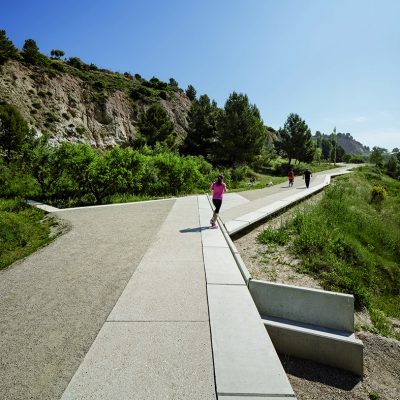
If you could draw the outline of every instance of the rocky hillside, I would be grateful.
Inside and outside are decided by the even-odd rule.
[[[4,101],[17,107],[23,116],[38,133],[48,133],[55,144],[67,141],[77,143],[86,143],[99,148],[105,148],[126,143],[136,136],[138,118],[155,102],[161,103],[174,123],[179,136],[184,137],[187,126],[187,115],[191,102],[184,92],[177,87],[162,82],[155,78],[147,81],[138,76],[127,74],[119,74],[95,68],[78,68],[59,60],[54,60],[47,66],[30,65],[16,60],[10,60],[0,67],[0,101]]]
[[[364,154],[369,153],[369,148],[368,148],[357,141],[352,137],[350,136],[344,136],[338,135],[337,140],[338,144],[347,152],[345,153],[354,154]]]

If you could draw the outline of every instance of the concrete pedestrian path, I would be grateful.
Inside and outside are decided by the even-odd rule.
[[[289,187],[287,182],[262,189],[252,190],[234,193],[228,193],[224,196],[224,200],[221,215],[221,219],[230,235],[237,233],[264,219],[268,216],[282,210],[290,205],[307,197],[321,190],[330,183],[331,177],[344,174],[354,167],[354,165],[347,165],[341,167],[313,174],[309,188],[306,188],[304,181],[300,175],[295,178],[293,187]]]
[[[271,398],[291,399],[295,396],[237,266],[237,259],[230,248],[228,233],[223,226],[215,230],[209,228],[211,209],[207,196],[191,196],[183,198],[147,202],[52,211],[71,225],[71,230],[44,248],[0,273],[0,348],[1,358],[0,381],[0,399],[122,399],[248,399]],[[289,189],[278,185],[257,191],[227,194],[223,204],[221,219],[227,224],[289,194]],[[311,187],[326,178],[316,174],[312,180]],[[296,188],[305,185],[297,179],[291,192],[306,190]]]

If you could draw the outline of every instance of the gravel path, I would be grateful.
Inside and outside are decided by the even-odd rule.
[[[72,227],[70,231],[36,253],[0,272],[0,399],[9,400],[52,400],[59,399],[92,343],[144,254],[169,212],[175,200],[171,200],[59,211],[57,216],[68,221]]]

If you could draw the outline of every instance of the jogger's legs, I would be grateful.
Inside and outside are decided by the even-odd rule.
[[[211,218],[210,222],[213,226],[216,222],[218,217],[219,211],[221,207],[222,203],[222,200],[218,199],[212,199],[212,201],[215,207],[212,218]]]

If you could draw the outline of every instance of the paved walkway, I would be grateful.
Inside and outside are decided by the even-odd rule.
[[[211,212],[206,196],[190,196],[184,198],[56,211],[57,215],[71,223],[71,230],[48,246],[0,273],[0,399],[212,399],[295,398],[263,325],[256,320],[257,312],[230,252],[222,229],[209,230],[208,222]],[[280,185],[256,191],[226,194],[221,216],[225,222],[251,211],[292,191],[301,190],[303,183],[297,178],[292,189]],[[318,174],[311,181],[316,184],[323,174]]]

